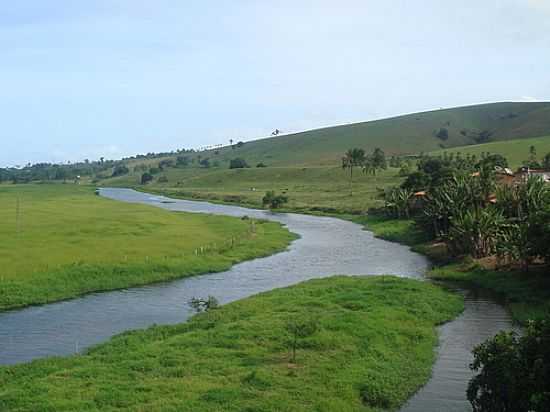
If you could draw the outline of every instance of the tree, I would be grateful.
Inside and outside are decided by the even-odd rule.
[[[129,170],[127,166],[123,164],[118,164],[113,170],[112,177],[121,176],[129,173]]]
[[[387,214],[398,219],[404,217],[409,218],[410,213],[410,209],[409,204],[412,193],[410,190],[404,189],[397,187],[395,187],[385,192],[384,198],[385,200],[385,207]]]
[[[188,156],[177,156],[176,162],[176,166],[179,167],[187,167],[189,164],[190,163],[189,158]]]
[[[317,320],[313,319],[306,319],[298,320],[294,319],[287,322],[285,326],[286,331],[289,335],[289,346],[292,354],[291,357],[291,362],[294,363],[296,362],[296,350],[298,346],[299,340],[306,338],[316,333],[319,327]]]
[[[365,153],[363,149],[358,148],[354,148],[347,151],[342,159],[342,167],[345,171],[347,168],[350,172],[350,196],[354,195],[353,194],[352,186],[353,182],[353,169],[356,167],[360,167],[364,165],[365,159]]]
[[[231,169],[246,168],[250,167],[243,158],[236,158],[231,160],[230,161],[229,168]]]
[[[273,209],[276,209],[285,204],[288,202],[288,197],[283,195],[278,195],[273,191],[268,191],[265,195],[262,200],[263,206],[268,206]]]
[[[473,350],[474,360],[470,367],[474,372],[480,372],[468,383],[467,396],[475,412],[494,411],[512,412],[533,411],[550,411],[550,319],[529,322],[524,335],[520,336],[514,332],[502,332],[478,346]]]
[[[543,159],[542,167],[547,170],[550,170],[550,152],[546,154]]]
[[[152,181],[153,180],[153,176],[151,173],[147,172],[146,172],[141,175],[141,184],[144,185]]]
[[[199,165],[204,168],[208,168],[210,167],[210,163],[209,158],[204,158],[199,161]]]
[[[449,135],[448,129],[444,128],[440,128],[436,133],[436,137],[437,137],[442,140],[444,140],[444,141],[448,139]]]

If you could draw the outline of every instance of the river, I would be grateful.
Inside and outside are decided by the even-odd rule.
[[[49,356],[70,355],[107,340],[114,335],[130,329],[144,328],[156,324],[172,324],[185,321],[193,313],[188,303],[191,297],[213,295],[223,304],[261,292],[297,283],[305,280],[340,274],[368,275],[387,274],[422,279],[430,263],[425,257],[411,251],[408,247],[376,238],[359,225],[340,219],[288,213],[273,213],[268,211],[194,201],[170,199],[126,189],[101,189],[101,195],[114,200],[157,206],[169,210],[262,218],[279,222],[301,237],[292,243],[286,251],[270,256],[240,263],[223,272],[202,275],[169,282],[115,291],[88,294],[82,297],[60,302],[0,313],[0,364],[15,364]],[[511,321],[505,310],[492,300],[467,291],[465,312],[456,319],[440,327],[440,342],[431,380],[402,408],[407,411],[466,411],[471,410],[465,398],[466,385],[471,376],[468,366],[471,361],[471,348],[500,330],[511,328]]]

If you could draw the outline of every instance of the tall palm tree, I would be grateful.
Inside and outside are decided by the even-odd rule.
[[[365,154],[364,149],[354,148],[347,151],[342,159],[342,167],[344,170],[347,169],[350,171],[350,196],[354,195],[353,194],[352,188],[353,178],[353,171],[354,167],[360,167],[364,164],[365,160]]]

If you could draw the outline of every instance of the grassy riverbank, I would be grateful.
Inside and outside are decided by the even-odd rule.
[[[392,277],[334,277],[312,281],[254,296],[194,317],[186,323],[125,333],[81,356],[40,360],[24,365],[0,368],[0,410],[21,411],[120,410],[174,411],[178,410],[201,411],[359,411],[394,410],[429,379],[437,342],[435,326],[456,316],[463,309],[460,297],[424,282]],[[319,326],[317,332],[299,342],[296,363],[291,362],[285,325],[288,320],[316,319]]]
[[[339,166],[319,167],[275,167],[238,169],[214,168],[168,168],[160,174],[166,178],[166,182],[158,179],[146,185],[140,185],[140,172],[101,181],[102,186],[130,187],[174,197],[205,200],[243,205],[251,207],[262,207],[262,198],[267,191],[274,190],[279,193],[287,193],[290,202],[285,206],[290,209],[303,212],[317,211],[358,213],[372,207],[378,207],[383,204],[378,190],[398,184],[404,179],[398,175],[399,168],[391,168],[378,172],[377,176],[366,175],[358,168],[354,169],[353,188],[353,196],[350,196],[350,173]]]
[[[116,289],[226,269],[236,262],[270,254],[285,248],[296,237],[276,223],[245,220],[230,217],[168,212],[157,208],[108,200],[94,195],[93,188],[73,185],[52,184],[48,185],[0,185],[0,306],[0,310],[32,304],[51,302],[94,291]]]
[[[416,228],[412,220],[398,220],[363,216],[352,219],[358,223],[362,223],[378,237],[388,240],[403,243],[410,246],[416,251],[426,254],[437,262],[445,262],[427,273],[432,279],[462,283],[470,287],[486,289],[501,297],[510,311],[515,321],[524,324],[530,319],[540,319],[550,313],[550,279],[547,272],[549,268],[539,269],[534,269],[528,273],[513,271],[484,269],[481,265],[471,261],[449,263],[450,259],[441,248],[429,244],[421,231]]]

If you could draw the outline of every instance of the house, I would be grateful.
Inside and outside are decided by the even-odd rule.
[[[537,176],[541,178],[545,183],[550,183],[550,170],[546,169],[534,169],[527,167],[521,167],[515,175],[518,180],[522,181],[526,181],[529,177],[533,176]]]

